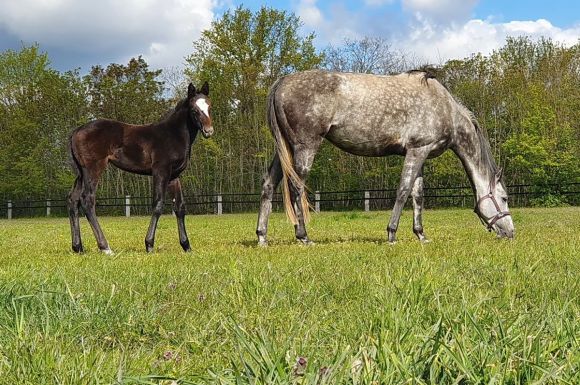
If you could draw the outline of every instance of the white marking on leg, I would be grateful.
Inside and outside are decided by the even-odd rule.
[[[101,252],[107,255],[114,255],[114,252],[110,249],[104,249],[102,250],[101,251]]]
[[[199,98],[195,103],[200,110],[208,117],[209,117],[209,106],[204,98]]]

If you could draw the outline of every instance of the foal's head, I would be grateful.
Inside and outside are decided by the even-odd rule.
[[[188,91],[187,103],[194,126],[201,131],[202,135],[206,138],[210,137],[214,131],[210,114],[211,106],[211,102],[209,98],[209,86],[206,81],[198,92],[192,83],[189,84]]]

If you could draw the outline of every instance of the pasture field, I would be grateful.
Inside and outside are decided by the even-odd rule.
[[[428,210],[424,216],[426,234],[433,242],[420,244],[411,232],[411,212],[403,212],[396,245],[387,244],[385,230],[389,212],[321,213],[313,216],[308,233],[317,244],[308,248],[293,241],[293,228],[280,212],[271,216],[269,248],[256,248],[256,213],[218,216],[188,216],[186,220],[193,253],[183,254],[178,242],[175,218],[163,215],[158,228],[155,254],[144,253],[144,240],[149,217],[102,217],[101,222],[115,256],[100,255],[86,220],[81,220],[86,253],[80,256],[71,253],[68,218],[0,220],[0,384],[8,384],[510,384],[580,384],[580,207],[545,209],[513,209],[517,234],[515,241],[499,240],[487,233],[471,210]]]

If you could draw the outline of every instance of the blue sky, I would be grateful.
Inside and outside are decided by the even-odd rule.
[[[299,16],[304,24],[303,33],[316,32],[316,46],[322,49],[330,44],[339,45],[347,38],[354,39],[370,36],[381,37],[390,42],[393,47],[428,62],[436,64],[452,58],[463,58],[477,52],[488,54],[502,45],[507,36],[527,35],[533,38],[544,36],[568,45],[578,43],[580,36],[580,0],[554,0],[550,1],[530,0],[344,0],[276,0],[267,2],[268,6],[287,10]],[[153,68],[182,67],[185,56],[192,52],[192,42],[226,10],[241,5],[257,10],[264,2],[253,0],[106,0],[11,0],[0,0],[2,7],[0,14],[0,50],[19,48],[21,43],[30,44],[36,42],[48,53],[55,67],[60,70],[79,68],[84,72],[96,64],[106,65],[112,62],[125,63],[132,57],[142,55]]]

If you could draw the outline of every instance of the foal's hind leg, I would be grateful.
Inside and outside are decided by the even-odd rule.
[[[309,147],[303,146],[296,146],[294,150],[294,164],[295,170],[300,179],[301,182],[298,186],[293,183],[290,183],[290,193],[292,202],[294,206],[298,223],[295,226],[295,237],[301,242],[308,245],[312,243],[307,235],[305,224],[305,215],[308,215],[303,211],[310,209],[307,207],[303,209],[302,202],[302,197],[305,193],[305,180],[312,166],[316,152],[323,138],[319,137],[309,143]]]
[[[413,220],[413,230],[415,234],[421,242],[428,242],[423,230],[422,220],[423,202],[423,169],[421,169],[415,180],[411,193],[413,200],[413,207],[414,211]]]
[[[96,190],[99,178],[107,163],[106,159],[95,163],[91,168],[83,168],[83,178],[81,200],[81,204],[85,212],[86,217],[90,224],[97,242],[98,247],[100,251],[106,254],[113,254],[110,248],[97,219],[95,208],[96,198]]]
[[[272,207],[272,200],[274,191],[282,179],[282,170],[278,153],[276,152],[267,173],[264,175],[262,189],[260,208],[256,232],[258,239],[258,246],[267,246],[267,238],[268,222]]]
[[[399,187],[397,191],[397,195],[387,230],[388,234],[388,239],[390,243],[396,243],[396,233],[399,221],[403,208],[415,181],[420,172],[421,169],[431,150],[430,146],[408,150],[405,159],[404,163]]]
[[[82,176],[77,176],[72,189],[68,196],[67,202],[68,206],[69,217],[71,229],[72,246],[72,250],[77,253],[83,252],[83,247],[81,239],[79,219],[79,208],[81,196],[82,186]]]
[[[181,185],[178,177],[169,183],[168,187],[171,192],[173,196],[173,209],[177,219],[177,222],[180,244],[185,252],[191,251],[190,245],[186,231],[184,218],[186,212],[184,200]]]

